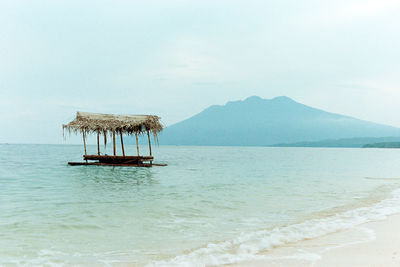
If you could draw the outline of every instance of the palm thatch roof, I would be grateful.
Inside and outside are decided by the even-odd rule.
[[[141,134],[150,131],[156,136],[163,128],[163,126],[160,122],[160,117],[153,115],[123,115],[105,114],[82,112],[77,112],[75,119],[69,123],[62,126],[64,130],[75,132],[80,132],[85,134],[98,133],[110,134],[113,132],[131,134]]]

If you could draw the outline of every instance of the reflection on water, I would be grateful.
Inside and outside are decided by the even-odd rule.
[[[140,186],[151,185],[158,182],[153,179],[152,170],[151,168],[125,167],[101,166],[99,169],[99,166],[70,166],[70,168],[73,168],[72,177],[77,180],[79,180],[83,183],[88,184],[93,183],[97,183],[111,185],[132,186]]]

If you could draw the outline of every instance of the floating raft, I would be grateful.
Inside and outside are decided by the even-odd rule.
[[[154,140],[158,142],[157,134],[162,131],[163,127],[158,116],[152,115],[126,115],[104,114],[81,112],[77,112],[76,118],[69,123],[62,126],[63,131],[74,132],[76,133],[81,132],[83,137],[84,153],[84,162],[68,162],[69,165],[89,165],[112,166],[130,166],[141,167],[166,166],[166,164],[153,164],[154,157],[152,156],[151,141],[150,135],[153,135]],[[123,139],[123,133],[130,135],[135,135],[136,139],[137,156],[126,156]],[[86,140],[88,134],[97,134],[97,155],[87,155]],[[107,136],[112,136],[113,146],[113,155],[101,155],[100,148],[100,135],[103,134],[105,147],[107,143]],[[139,149],[138,135],[147,135],[149,143],[149,156],[140,156]],[[122,152],[122,156],[117,156],[116,149],[116,135],[120,135],[121,148]]]
[[[142,167],[163,166],[168,166],[165,164],[159,164],[153,163],[154,157],[152,156],[120,156],[98,155],[83,155],[85,162],[68,162],[68,164],[73,166],[80,165],[87,165],[110,166],[119,166]],[[96,162],[89,162],[89,160],[94,161]]]

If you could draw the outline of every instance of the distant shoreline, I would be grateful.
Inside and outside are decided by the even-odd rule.
[[[334,139],[330,139],[318,141],[309,141],[290,143],[283,143],[271,145],[273,147],[312,147],[329,148],[327,147],[336,148],[400,148],[400,137],[378,137],[380,138],[372,137],[355,137],[357,138]]]
[[[392,142],[374,143],[358,145],[319,145],[318,142],[308,142],[304,144],[302,143],[284,144],[262,145],[201,145],[195,145],[165,144],[161,144],[158,146],[189,147],[234,147],[253,148],[257,147],[261,148],[265,147],[274,148],[377,148],[396,149],[400,148],[400,142]],[[67,143],[52,144],[40,143],[0,143],[0,145],[11,145],[9,146],[17,145],[38,146],[36,145],[59,146],[82,146],[82,144],[76,143],[71,143],[67,144]],[[90,143],[86,146],[96,146],[96,143]],[[126,146],[134,146],[136,145],[130,144],[126,144]],[[107,144],[112,146],[112,143]],[[146,145],[141,143],[140,143],[140,145]]]

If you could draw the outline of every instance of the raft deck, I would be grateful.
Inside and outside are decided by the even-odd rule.
[[[68,164],[73,166],[78,165],[89,165],[112,166],[128,166],[141,167],[162,166],[166,166],[166,164],[156,164],[152,163],[155,157],[151,156],[121,156],[99,155],[84,155],[83,158],[86,162],[68,162]],[[87,162],[90,160],[96,162]]]

